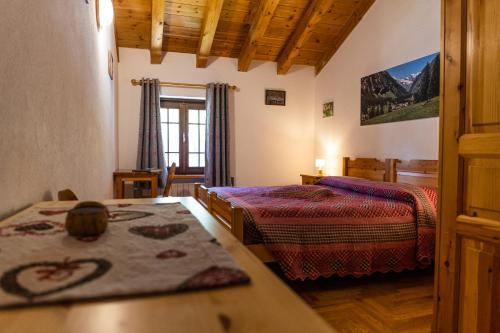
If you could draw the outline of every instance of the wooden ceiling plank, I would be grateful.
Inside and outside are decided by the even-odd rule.
[[[199,5],[183,4],[176,1],[174,2],[166,1],[165,6],[165,14],[185,16],[202,18],[206,10],[205,5]]]
[[[150,56],[152,64],[161,64],[164,55],[162,49],[163,40],[164,18],[165,0],[152,0],[151,5],[151,39]]]
[[[316,75],[319,74],[324,67],[337,51],[348,36],[361,20],[371,6],[376,0],[362,0],[359,4],[338,35],[335,42],[331,44],[330,48],[326,51],[324,53],[319,62],[315,66],[316,71]]]
[[[286,74],[292,65],[294,60],[298,55],[303,45],[309,38],[314,28],[320,21],[323,15],[332,7],[334,0],[313,0],[308,7],[302,16],[295,30],[287,42],[278,59],[278,68],[277,70],[278,74]]]
[[[258,9],[253,21],[246,39],[241,50],[238,61],[238,70],[244,72],[248,71],[252,60],[255,56],[259,40],[262,39],[278,5],[279,0],[262,0],[259,4]]]
[[[207,4],[205,11],[199,42],[196,57],[196,67],[201,68],[205,68],[207,65],[209,55],[212,47],[213,41],[219,20],[223,5],[224,0],[210,0]]]
[[[371,6],[372,0],[333,0],[333,5],[321,18],[320,22],[314,25],[311,32],[304,35],[297,45],[302,44],[299,48],[291,50],[295,52],[289,65],[301,64],[314,65],[318,73],[340,46],[357,22],[351,13],[362,13],[368,1]],[[259,9],[267,0],[224,0],[210,50],[208,55],[223,56],[240,59],[247,51],[242,48],[252,45],[251,36],[252,27],[259,19]],[[164,4],[163,26],[161,50],[199,54],[199,47],[207,6],[213,4],[213,0],[163,0]],[[252,60],[261,60],[276,61],[283,58],[284,51],[293,40],[297,41],[297,30],[306,16],[306,12],[312,8],[310,4],[321,2],[317,0],[280,0],[273,13],[262,36],[254,39],[255,50],[251,51],[248,63],[250,65]],[[118,46],[148,49],[152,51],[155,40],[153,36],[153,4],[155,0],[115,0],[113,4],[115,8],[116,39]],[[160,63],[162,53],[157,52]]]

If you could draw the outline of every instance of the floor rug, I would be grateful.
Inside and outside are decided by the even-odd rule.
[[[16,219],[0,224],[0,307],[123,296],[212,288],[249,283],[249,277],[234,261],[227,251],[209,234],[192,214],[180,202],[169,204],[108,206],[110,217],[106,232],[99,237],[85,237],[77,238],[67,235],[64,225],[67,210],[61,209],[33,209]]]

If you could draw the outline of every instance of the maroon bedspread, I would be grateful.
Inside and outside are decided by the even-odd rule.
[[[245,243],[263,242],[275,257],[288,278],[295,279],[326,277],[336,274],[341,276],[350,275],[360,276],[378,272],[397,271],[430,265],[434,257],[435,229],[437,198],[436,192],[432,188],[401,184],[376,182],[350,177],[324,177],[318,186],[231,187],[214,188],[210,189],[222,197],[243,208],[245,213]]]

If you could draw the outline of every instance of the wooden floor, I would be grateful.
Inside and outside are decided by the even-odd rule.
[[[432,301],[433,289],[433,269],[427,269],[410,272],[378,274],[369,277],[357,278],[351,277],[323,279],[312,282],[287,282],[303,299],[340,332],[358,333],[365,332],[396,332],[400,333],[413,332],[430,332],[433,307]]]

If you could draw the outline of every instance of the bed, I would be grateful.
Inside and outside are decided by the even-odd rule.
[[[200,185],[195,187],[195,196],[220,223],[234,234],[241,242],[264,262],[277,261],[286,276],[291,279],[315,279],[320,277],[352,275],[356,276],[369,275],[376,272],[398,271],[429,266],[434,258],[435,226],[437,197],[435,188],[437,184],[437,161],[420,160],[404,161],[389,159],[382,161],[368,158],[344,159],[343,177],[323,177],[314,185],[269,186],[263,187],[224,187],[207,189]]]

